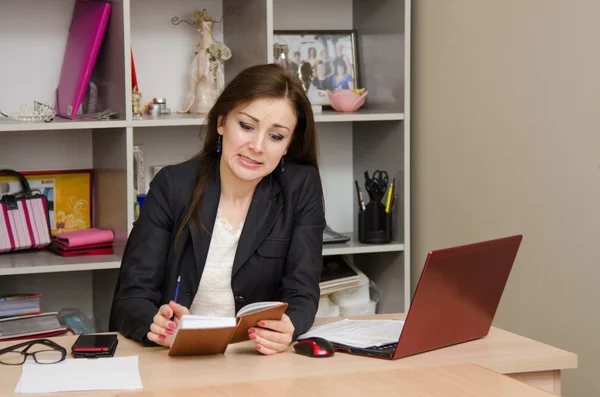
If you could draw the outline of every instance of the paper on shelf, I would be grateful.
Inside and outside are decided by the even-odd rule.
[[[142,389],[142,383],[138,368],[138,356],[90,359],[67,359],[57,364],[38,364],[29,360],[22,365],[22,373],[14,393],[43,393],[92,390],[127,390]]]
[[[386,345],[398,342],[401,333],[405,322],[401,320],[353,320],[346,319],[313,328],[304,334],[299,336],[298,340],[306,339],[312,337],[322,337],[330,342],[358,348],[363,348]]]

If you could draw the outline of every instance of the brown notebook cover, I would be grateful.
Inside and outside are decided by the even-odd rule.
[[[236,343],[249,340],[247,330],[252,327],[256,326],[258,321],[265,320],[280,320],[287,309],[288,303],[282,303],[282,304],[253,312],[237,317],[237,324],[235,327],[213,328],[197,328],[179,329],[168,353],[169,356],[181,356],[223,354],[226,350],[229,343]]]
[[[171,346],[168,355],[171,356],[182,356],[201,355],[220,354],[224,353],[231,338],[237,327],[225,327],[227,328],[185,329],[178,330],[176,337]]]

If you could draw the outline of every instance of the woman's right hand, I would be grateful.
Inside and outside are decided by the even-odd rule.
[[[166,347],[170,347],[172,341],[173,335],[181,317],[186,314],[189,314],[189,309],[172,301],[168,304],[162,305],[153,319],[153,322],[150,327],[150,330],[147,334],[148,339],[158,344]],[[170,320],[174,315],[173,321]]]

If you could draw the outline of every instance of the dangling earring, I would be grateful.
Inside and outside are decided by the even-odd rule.
[[[285,168],[284,159],[282,156],[280,164],[280,171],[282,175],[285,173]]]
[[[222,148],[221,139],[221,135],[219,135],[218,138],[217,142],[216,151],[218,153],[220,153]]]

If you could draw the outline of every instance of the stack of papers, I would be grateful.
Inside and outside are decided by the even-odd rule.
[[[319,285],[321,296],[330,294],[339,291],[364,285],[369,283],[368,277],[351,263],[346,262],[344,258],[340,256],[335,256],[331,257],[328,257],[324,262]]]
[[[398,320],[351,320],[346,319],[313,328],[306,333],[298,337],[299,340],[315,337],[320,337],[325,339],[332,343],[358,348],[376,347],[390,344],[397,343],[404,325],[404,321]]]
[[[90,390],[127,390],[142,389],[142,383],[138,368],[138,356],[91,359],[67,359],[59,363],[45,365],[36,363],[28,359],[22,366],[22,373],[14,393],[43,393]]]

